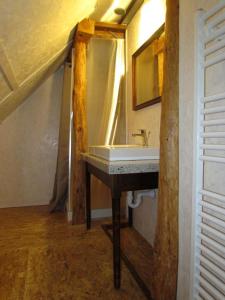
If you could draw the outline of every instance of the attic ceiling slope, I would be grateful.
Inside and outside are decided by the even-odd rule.
[[[34,74],[36,75],[29,78],[18,89],[12,92],[6,97],[4,99],[0,104],[0,123],[4,120],[5,120],[8,115],[16,109],[19,105],[23,103],[25,99],[41,85],[44,81],[62,65],[68,55],[68,48],[65,49],[65,50],[61,52],[57,55],[49,62]]]
[[[33,92],[46,77],[56,70],[56,66],[62,64],[70,47],[76,24],[85,18],[91,17],[98,21],[105,16],[106,12],[111,9],[110,19],[106,21],[117,21],[116,16],[112,15],[115,4],[124,6],[128,6],[131,0],[65,0],[41,0],[37,1],[17,0],[2,0],[0,3],[0,122],[2,121],[22,103],[27,96]]]

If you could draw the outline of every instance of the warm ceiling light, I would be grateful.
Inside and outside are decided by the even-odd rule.
[[[126,9],[129,5],[131,0],[114,0],[111,5],[102,17],[101,20],[101,21],[106,22],[116,21],[116,20],[120,19],[119,16],[123,16],[126,12]]]
[[[122,16],[124,16],[126,12],[125,9],[119,7],[115,9],[114,10],[115,14]]]

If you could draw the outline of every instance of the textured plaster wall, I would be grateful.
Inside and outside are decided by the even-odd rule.
[[[0,125],[0,207],[24,206],[48,204],[52,194],[56,165],[60,108],[62,92],[63,69],[61,68],[48,78],[32,95],[27,98],[25,102],[4,121]]]
[[[190,294],[191,252],[191,237],[192,215],[192,197],[193,157],[193,120],[194,112],[195,90],[195,25],[197,9],[201,8],[206,9],[211,7],[219,1],[215,0],[188,0],[190,1],[180,0],[180,85],[180,109],[179,113],[180,123],[179,129],[180,133],[180,154],[179,171],[180,175],[179,198],[179,267],[178,290],[177,300],[185,300],[192,299]]]
[[[149,141],[151,146],[155,147],[159,147],[160,122],[161,104],[157,104],[137,111],[132,111],[132,55],[145,41],[149,39],[154,32],[165,22],[165,0],[152,0],[147,4],[143,4],[132,20],[130,24],[128,25],[126,39],[127,37],[126,54],[126,74],[127,78],[126,89],[127,115],[127,135],[128,143],[132,144],[142,143],[141,139],[137,137],[135,139],[130,135],[138,130],[143,128],[151,131],[151,133]],[[139,232],[152,244],[154,239],[155,226],[156,222],[157,200],[146,197],[139,208],[134,209],[134,225]]]
[[[104,21],[113,21],[118,20],[119,16],[113,13],[114,8],[111,5],[114,0],[68,0],[64,1],[58,0],[40,0],[36,1],[16,0],[8,0],[6,1],[0,1],[0,122],[3,120],[14,110],[31,94],[38,85],[46,79],[46,73],[51,74],[57,69],[54,65],[60,65],[67,55],[73,39],[75,26],[81,20],[90,16],[92,19],[100,21],[103,16]],[[117,5],[126,8],[131,0],[118,0]],[[111,7],[110,13],[104,14]]]

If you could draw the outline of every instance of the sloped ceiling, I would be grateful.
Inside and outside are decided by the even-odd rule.
[[[106,13],[110,7],[114,9],[115,5],[126,8],[131,1],[127,0],[114,1],[110,0],[40,0],[29,1],[24,0],[1,0],[0,3],[0,122],[6,118],[49,74],[53,72],[62,64],[66,57],[70,48],[76,24],[84,18],[90,17],[98,21],[103,18],[106,21],[115,21],[119,18],[111,14],[106,20]]]

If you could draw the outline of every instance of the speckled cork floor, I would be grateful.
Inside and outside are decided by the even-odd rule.
[[[63,299],[68,300],[73,299],[77,300],[84,299],[92,300],[99,299],[120,299],[139,300],[146,299],[144,295],[140,289],[124,264],[122,264],[122,279],[121,290],[117,291],[113,288],[112,259],[112,244],[98,223],[87,233],[84,226],[72,226],[67,224],[65,217],[62,213],[49,214],[46,206],[40,207],[0,209],[0,300],[50,300]]]

